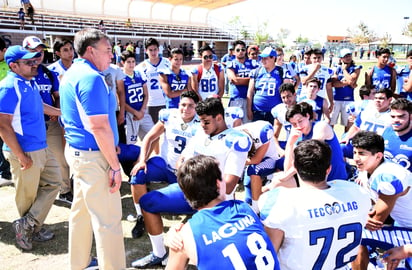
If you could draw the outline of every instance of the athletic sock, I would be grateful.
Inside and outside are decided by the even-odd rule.
[[[135,203],[134,205],[136,210],[137,216],[143,215],[142,214],[142,213],[141,209],[140,204],[136,203],[138,204]]]
[[[252,204],[251,206],[254,212],[257,214],[259,213],[258,202],[259,201],[253,200],[252,199]]]

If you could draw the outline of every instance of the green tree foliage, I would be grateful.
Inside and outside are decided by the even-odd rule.
[[[412,37],[412,22],[411,22],[405,26],[402,32],[402,34],[408,36]]]

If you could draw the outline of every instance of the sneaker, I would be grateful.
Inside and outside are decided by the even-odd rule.
[[[142,215],[138,215],[140,216],[137,216],[136,224],[135,225],[131,232],[132,233],[132,237],[136,239],[142,236],[145,230],[144,219]]]
[[[73,195],[72,192],[69,191],[69,192],[62,194],[59,195],[59,199],[57,200],[70,204],[72,204],[73,199]]]
[[[92,256],[91,261],[89,264],[84,270],[96,270],[100,269],[98,267],[98,262],[97,258],[93,257]]]
[[[31,250],[32,248],[32,235],[34,230],[34,226],[30,225],[26,217],[23,217],[17,220],[16,220],[12,223],[12,227],[16,235],[16,242],[18,246],[24,250]]]
[[[54,237],[54,233],[52,231],[45,229],[47,228],[42,227],[39,232],[34,232],[33,237],[33,241],[42,242],[48,241],[52,239]]]
[[[168,257],[168,253],[167,253],[162,257],[158,257],[153,254],[153,252],[150,253],[150,254],[142,258],[135,260],[131,265],[136,268],[144,268],[152,266],[158,266],[156,265],[166,266]]]

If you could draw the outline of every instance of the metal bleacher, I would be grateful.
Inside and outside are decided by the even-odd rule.
[[[161,39],[188,40],[202,40],[229,41],[233,40],[233,36],[227,31],[206,25],[182,24],[176,24],[169,22],[158,22],[135,20],[131,20],[131,24],[127,24],[125,19],[103,18],[105,26],[105,31],[110,36],[118,37],[139,38],[155,37]],[[42,32],[49,35],[58,35],[71,36],[81,29],[89,27],[98,28],[99,23],[102,18],[90,18],[79,16],[56,14],[41,12],[37,12],[34,17],[35,23],[33,26],[26,15],[25,30],[27,31]],[[4,10],[0,10],[0,29],[5,32],[16,33],[20,31],[20,24],[18,20],[16,11]]]

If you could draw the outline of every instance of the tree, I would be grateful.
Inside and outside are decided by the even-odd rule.
[[[255,39],[256,44],[261,45],[262,43],[266,43],[268,41],[272,40],[271,36],[270,35],[267,30],[268,24],[268,23],[266,20],[263,24],[259,25],[257,30],[254,36],[254,41]]]
[[[408,36],[412,37],[412,22],[408,24],[404,27],[404,28],[402,32],[402,34]]]
[[[278,43],[283,47],[285,46],[284,41],[284,39],[287,39],[288,35],[289,37],[290,31],[290,30],[283,28],[282,27],[277,35]]]
[[[358,28],[351,29],[349,28],[347,29],[348,35],[351,39],[351,42],[356,44],[369,43],[377,40],[378,39],[375,33],[371,30],[369,28],[366,24],[361,21],[357,27]]]

